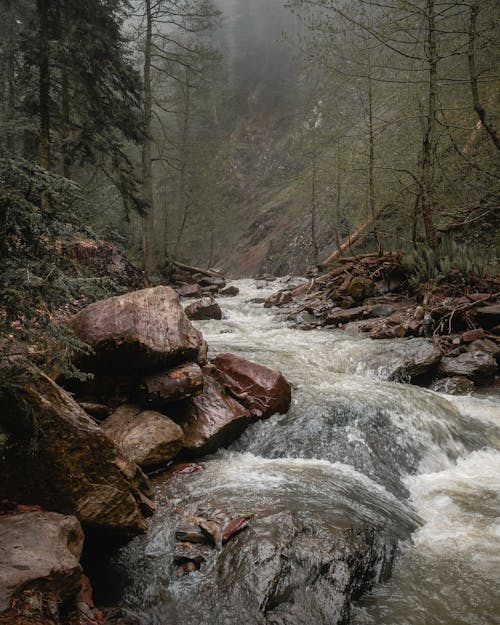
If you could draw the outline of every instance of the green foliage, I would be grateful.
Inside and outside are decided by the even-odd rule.
[[[448,281],[459,282],[464,286],[471,285],[479,280],[488,278],[496,273],[498,260],[492,250],[460,243],[451,238],[443,238],[435,249],[431,248],[424,243],[404,256],[402,262],[409,275],[410,284],[417,288],[421,285],[430,283],[441,284]]]
[[[80,221],[76,209],[80,188],[74,183],[22,160],[0,159],[0,331],[2,335],[0,354],[22,354],[44,363],[50,370],[71,373],[70,358],[73,351],[86,349],[61,320],[61,311],[77,299],[83,297],[90,300],[107,295],[115,289],[107,278],[96,280],[83,276],[74,258],[73,247],[75,241],[93,234]]]

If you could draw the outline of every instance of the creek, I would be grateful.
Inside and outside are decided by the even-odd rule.
[[[144,625],[232,625],[257,624],[308,625],[348,623],[358,625],[491,625],[500,622],[498,583],[500,575],[500,397],[493,391],[470,397],[448,397],[414,386],[389,382],[388,341],[375,341],[339,330],[298,331],[250,299],[270,295],[279,285],[244,280],[236,282],[240,296],[220,300],[224,320],[197,322],[213,353],[232,352],[282,371],[294,388],[290,413],[253,424],[231,447],[201,461],[205,471],[168,480],[156,479],[158,508],[147,534],[136,538],[114,557],[106,574],[114,602],[126,608]],[[221,549],[212,549],[199,571],[177,578],[172,564],[178,511],[253,515],[249,528]],[[347,569],[364,551],[372,579],[353,582]],[[346,592],[354,602],[345,601]]]

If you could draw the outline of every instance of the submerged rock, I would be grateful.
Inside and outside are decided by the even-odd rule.
[[[238,295],[240,291],[237,287],[233,286],[229,286],[221,290],[219,294],[222,296],[227,297],[234,297]]]
[[[13,600],[19,599],[22,592],[33,591],[41,594],[45,602],[52,601],[58,604],[75,596],[82,584],[82,570],[79,562],[83,547],[84,537],[80,524],[76,518],[51,512],[37,511],[39,512],[13,513],[0,515],[0,613],[8,609]]]
[[[107,419],[103,422],[102,427],[104,431],[120,448],[128,458],[144,469],[152,469],[168,463],[174,457],[180,452],[184,443],[184,436],[182,428],[165,415],[149,410],[144,411],[140,407],[128,404],[121,407]]]
[[[430,389],[437,392],[453,395],[466,395],[472,393],[475,389],[475,385],[473,381],[464,377],[449,377],[436,380],[430,387]]]
[[[93,528],[129,532],[145,530],[144,512],[151,512],[153,505],[149,499],[150,491],[147,479],[137,466],[126,458],[114,443],[68,394],[40,371],[29,367],[30,381],[11,392],[4,393],[0,398],[0,431],[6,438],[3,457],[0,498],[31,504],[39,504],[48,509],[76,516],[82,523]]]
[[[93,303],[82,310],[70,320],[69,325],[81,340],[91,346],[95,352],[95,356],[86,358],[82,366],[92,371],[109,367],[136,371],[138,367],[152,367],[189,361],[203,361],[206,354],[206,345],[201,334],[190,322],[183,310],[177,293],[170,287],[160,286],[134,292]]]

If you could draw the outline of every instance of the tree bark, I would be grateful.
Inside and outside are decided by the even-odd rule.
[[[316,139],[314,135],[313,140],[313,153],[312,174],[311,197],[311,245],[314,265],[318,265],[319,259],[319,253],[317,239],[317,191],[316,187],[317,169],[317,156]],[[313,128],[312,133],[316,132]]]
[[[478,79],[476,63],[476,54],[475,47],[477,34],[476,29],[477,18],[480,9],[478,0],[475,0],[470,7],[469,37],[468,54],[468,59],[471,89],[474,108],[483,126],[497,149],[500,150],[500,138],[495,128],[489,120],[480,99],[478,85]]]
[[[143,93],[144,98],[143,107],[143,120],[145,136],[142,146],[142,195],[147,204],[147,209],[143,219],[143,262],[145,273],[149,276],[153,274],[156,268],[154,210],[152,175],[152,161],[151,157],[152,151],[151,129],[152,115],[151,59],[152,53],[152,30],[153,22],[151,0],[145,0],[146,12],[146,32],[144,48],[144,63],[143,78],[144,82]]]
[[[40,166],[47,170],[50,169],[51,159],[50,124],[50,88],[51,84],[50,73],[49,42],[49,32],[48,0],[37,0],[37,9],[39,21],[39,103],[40,126],[39,147],[39,158]]]
[[[71,174],[71,160],[68,151],[68,146],[70,130],[70,104],[69,81],[68,65],[67,61],[68,53],[69,39],[66,16],[66,0],[58,0],[59,34],[60,38],[61,60],[61,98],[62,120],[62,158],[63,174],[65,178],[70,178]]]
[[[437,244],[437,235],[433,219],[435,209],[434,186],[434,174],[433,151],[435,143],[435,136],[437,105],[437,76],[438,58],[436,42],[435,11],[434,0],[427,0],[428,55],[427,57],[429,69],[428,98],[428,112],[423,141],[422,152],[422,190],[421,203],[422,215],[428,244],[434,249]]]
[[[375,165],[375,148],[374,129],[373,106],[373,89],[370,58],[368,60],[368,114],[369,136],[369,198],[370,210],[372,218],[373,230],[374,237],[377,243],[378,251],[381,254],[383,250],[382,247],[382,243],[377,229],[376,206],[375,183],[374,171]]]
[[[189,70],[186,66],[185,71],[185,89],[184,100],[183,121],[180,151],[180,166],[179,189],[179,210],[182,215],[182,219],[174,251],[174,258],[179,257],[181,241],[187,221],[189,209],[189,200],[186,186],[187,182],[187,144],[189,135],[189,131],[191,106],[191,86],[190,81]]]

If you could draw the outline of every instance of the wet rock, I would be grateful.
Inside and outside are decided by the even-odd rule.
[[[197,522],[182,522],[176,531],[175,537],[177,541],[183,543],[206,544],[208,539],[206,532],[201,528]]]
[[[77,518],[56,513],[39,511],[33,512],[0,515],[0,612],[8,609],[12,601],[18,598],[22,591],[35,591],[44,597],[58,603],[75,596],[82,584],[82,570],[79,563],[85,537]]]
[[[221,538],[224,544],[234,536],[245,529],[249,526],[249,516],[241,516],[231,520],[223,526]]]
[[[452,395],[466,395],[472,393],[475,389],[475,385],[473,381],[464,377],[451,377],[447,378],[443,378],[435,381],[430,387],[430,389],[436,392],[444,393]]]
[[[485,338],[485,339],[476,340],[467,347],[467,351],[473,352],[478,351],[486,353],[490,355],[498,360],[500,356],[500,345],[491,340]]]
[[[382,369],[386,372],[386,379],[394,381],[416,381],[433,373],[442,357],[440,349],[430,341],[420,338],[414,338],[403,341],[382,343],[377,353],[367,354],[364,363],[366,367],[373,370]]]
[[[171,287],[159,286],[96,302],[88,306],[72,318],[69,324],[80,339],[91,346],[95,352],[95,356],[86,358],[81,365],[90,370],[110,368],[114,371],[124,369],[137,371],[140,367],[152,367],[189,361],[197,361],[207,348],[200,332],[192,325],[183,310],[176,292]]]
[[[185,434],[185,450],[191,454],[198,456],[212,452],[234,440],[249,425],[251,418],[250,412],[233,398],[225,393],[223,388],[210,374],[209,370],[205,372],[205,384],[203,393],[183,403],[180,409],[179,422]]]
[[[442,376],[449,377],[466,377],[481,383],[482,379],[492,377],[496,372],[498,367],[495,359],[489,354],[482,351],[470,351],[462,354],[455,358],[445,357],[439,365],[439,372]]]
[[[222,319],[222,311],[219,305],[212,296],[206,296],[200,300],[189,305],[185,310],[187,317],[192,320],[209,320],[213,319],[218,320]]]
[[[143,393],[141,399],[150,406],[160,408],[172,402],[177,401],[198,395],[202,392],[204,383],[203,374],[201,369],[196,363],[190,363],[162,372],[149,375],[144,378],[142,386]]]
[[[258,304],[263,304],[266,302],[266,298],[260,297],[256,297],[246,301],[245,303]]]
[[[203,287],[216,286],[221,289],[226,288],[226,282],[224,278],[220,277],[215,277],[205,276],[200,278],[198,282]]]
[[[165,464],[178,454],[184,445],[184,434],[180,426],[163,414],[148,410],[144,411],[138,406],[127,404],[121,407],[102,423],[102,429],[120,448],[127,457],[144,469],[152,469]]]
[[[78,401],[78,403],[83,410],[88,414],[97,420],[101,421],[108,417],[112,413],[111,409],[107,406],[103,404],[88,402]]]
[[[482,326],[488,329],[492,328],[500,324],[500,303],[496,303],[488,306],[481,307],[476,309],[476,313],[480,320]]]
[[[281,372],[247,360],[239,356],[227,353],[218,355],[213,362],[218,371],[212,373],[218,379],[237,401],[247,408],[254,417],[265,418],[277,413],[286,413],[290,407],[291,399],[291,388]],[[225,375],[221,378],[217,372],[221,372]]]
[[[369,313],[371,307],[365,306],[358,307],[344,310],[339,310],[329,313],[325,321],[325,325],[333,325],[337,326],[345,324],[358,319]]]
[[[372,297],[374,293],[375,289],[375,285],[373,281],[367,278],[359,277],[355,277],[354,276],[347,287],[347,294],[351,296],[356,302],[360,302],[367,298]]]
[[[464,342],[469,343],[484,338],[485,332],[484,334],[484,329],[481,328],[477,329],[471,330],[464,332],[461,336],[461,338]]]
[[[2,479],[0,485],[0,499],[40,504],[46,509],[74,515],[84,524],[93,528],[129,532],[142,531],[145,527],[143,512],[152,512],[153,505],[149,499],[150,493],[148,480],[136,465],[128,460],[113,442],[67,393],[41,372],[26,364],[30,377],[29,383],[12,392],[5,393],[0,399],[0,432],[6,439],[3,455]]]
[[[234,297],[238,295],[240,291],[237,287],[233,286],[230,286],[219,291],[221,296],[230,297]]]
[[[196,463],[193,462],[189,463],[180,463],[176,464],[170,468],[160,476],[156,478],[159,481],[168,480],[180,476],[189,475],[203,471],[204,469],[203,465]]]
[[[202,294],[202,290],[199,284],[193,284],[191,285],[187,285],[180,287],[176,289],[178,293],[181,297],[188,298],[199,298]]]
[[[372,328],[370,332],[370,338],[375,340],[380,339],[403,338],[406,334],[406,330],[401,324],[391,325],[383,324]]]
[[[395,308],[388,304],[377,304],[373,306],[372,305],[371,314],[374,317],[387,317],[395,312]]]
[[[264,302],[264,308],[279,307],[283,306],[293,301],[292,295],[288,292],[279,292],[274,294],[267,298]]]

